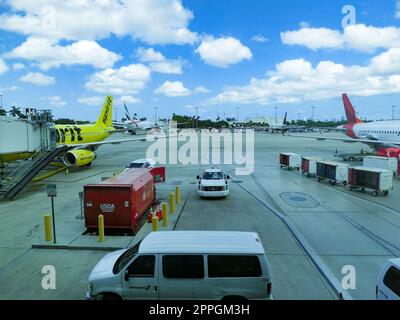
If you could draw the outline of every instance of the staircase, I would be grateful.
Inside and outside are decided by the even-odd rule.
[[[9,175],[0,181],[0,201],[4,199],[13,199],[38,173],[56,157],[61,153],[62,153],[68,148],[65,146],[48,151],[39,151],[33,154],[29,159],[25,161],[15,170]]]

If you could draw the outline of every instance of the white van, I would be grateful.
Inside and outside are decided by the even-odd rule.
[[[96,265],[89,277],[89,290],[87,294],[87,299],[162,299],[219,300],[272,299],[271,288],[271,280],[267,258],[259,237],[256,233],[238,232],[175,231],[171,232],[154,232],[150,234],[134,247],[114,252],[107,255]]]
[[[400,300],[400,259],[392,259],[387,262],[383,268],[379,276],[378,283],[376,287],[376,296],[377,300]]]

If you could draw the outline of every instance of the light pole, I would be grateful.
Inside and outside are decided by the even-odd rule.
[[[0,98],[1,100],[0,104],[0,108],[3,108],[3,94],[0,94]]]
[[[154,121],[156,124],[158,119],[157,118],[157,113],[158,107],[154,107],[155,113],[155,117]]]
[[[395,109],[398,107],[396,106],[392,106],[392,120],[395,120]]]
[[[315,106],[312,106],[312,121],[315,121]]]
[[[277,126],[278,122],[278,107],[274,107],[275,109],[275,123]]]
[[[197,105],[195,108],[196,112],[195,117],[196,115],[196,130],[198,127],[198,111],[199,107]]]
[[[238,107],[236,107],[236,122],[239,122],[239,112],[240,108]]]

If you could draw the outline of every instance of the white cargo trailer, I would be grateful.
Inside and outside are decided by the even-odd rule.
[[[319,181],[324,180],[328,180],[330,184],[335,185],[339,183],[347,184],[348,178],[348,171],[349,165],[337,162],[320,160],[321,161],[317,161],[317,172],[316,176]]]
[[[293,153],[280,153],[279,161],[280,163],[280,167],[282,168],[286,168],[289,170],[293,169],[300,170],[301,166],[301,156],[297,154]]]
[[[393,172],[389,170],[374,168],[363,167],[359,166],[360,167],[354,167],[349,169],[348,188],[351,192],[354,189],[360,189],[363,191],[366,189],[372,190],[375,197],[380,193],[384,193],[383,194],[388,196],[389,190],[393,189]]]
[[[315,157],[303,156],[302,159],[301,170],[302,168],[302,174],[307,174],[307,177],[316,176],[317,170],[317,161],[322,161],[322,159]]]
[[[363,161],[363,165],[364,167],[373,168],[377,168],[392,171],[396,176],[399,172],[398,173],[399,160],[396,158],[391,157],[387,157],[367,156],[369,157],[364,157]]]

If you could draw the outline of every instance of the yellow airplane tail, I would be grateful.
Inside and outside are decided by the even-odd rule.
[[[107,96],[101,113],[97,121],[96,122],[96,126],[103,127],[112,127],[112,107],[113,97],[111,96]]]

